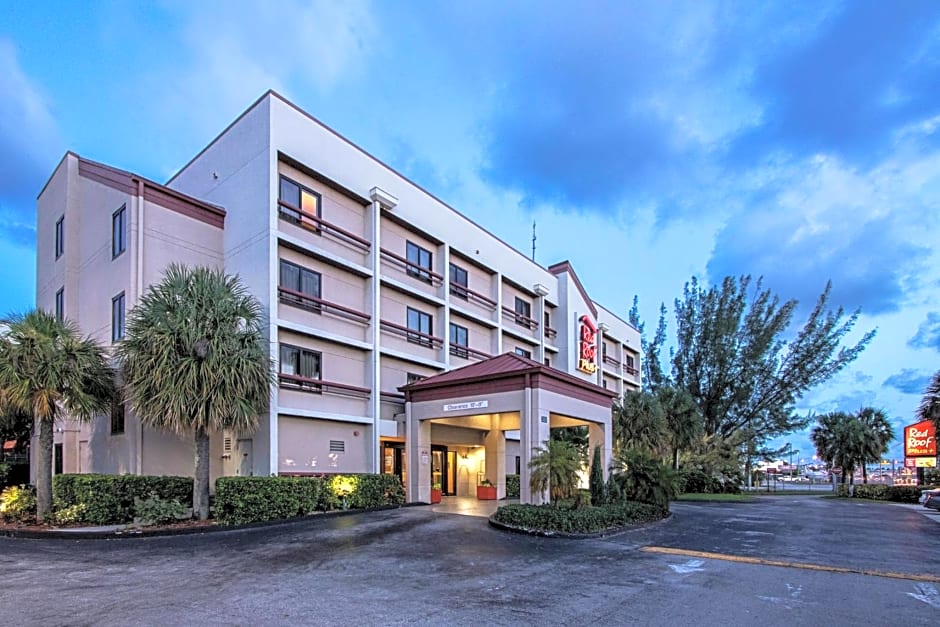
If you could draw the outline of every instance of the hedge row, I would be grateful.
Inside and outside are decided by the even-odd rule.
[[[904,503],[918,503],[922,491],[934,488],[931,486],[899,486],[880,484],[854,484],[854,498],[890,501]],[[837,496],[850,497],[850,485],[840,483]]]
[[[632,502],[625,502],[579,509],[573,509],[551,505],[532,505],[514,504],[501,507],[495,513],[494,520],[501,523],[529,530],[572,533],[593,533],[662,519],[669,513],[654,505]]]
[[[520,498],[520,475],[514,474],[510,474],[505,476],[506,482],[506,498]]]
[[[74,507],[81,512],[80,520],[75,521],[99,525],[125,523],[134,520],[135,497],[144,500],[154,494],[165,500],[177,500],[185,506],[191,506],[193,494],[193,479],[189,477],[167,476],[87,474],[60,474],[53,477],[53,501],[55,510],[63,510]]]
[[[398,476],[386,474],[346,474],[314,477],[221,477],[216,482],[215,507],[215,517],[221,524],[242,524],[261,521],[285,519],[310,514],[316,511],[327,511],[341,509],[359,509],[404,504],[405,493]]]

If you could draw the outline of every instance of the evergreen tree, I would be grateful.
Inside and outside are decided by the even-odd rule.
[[[601,451],[601,447],[597,446],[594,450],[589,477],[589,485],[591,497],[591,504],[595,506],[601,505],[606,502],[606,489]]]

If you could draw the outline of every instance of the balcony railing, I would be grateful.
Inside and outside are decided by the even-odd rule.
[[[531,330],[537,328],[539,324],[537,320],[518,312],[511,308],[504,306],[502,308],[504,316],[512,318],[518,325],[523,326]]]
[[[429,334],[425,333],[385,320],[381,320],[381,329],[406,338],[410,342],[429,348],[438,348],[443,345],[443,339]]]
[[[623,367],[624,372],[625,372],[630,375],[635,376],[639,374],[639,372],[637,368],[625,364]]]
[[[354,386],[346,384],[284,373],[278,373],[278,381],[280,386],[290,389],[295,389],[306,392],[319,394],[325,392],[339,395],[361,397],[368,397],[372,394],[369,388]]]
[[[316,233],[326,234],[352,245],[367,251],[371,248],[371,242],[364,238],[327,221],[318,216],[309,213],[289,203],[279,200],[279,217],[284,220]]]
[[[421,266],[385,248],[381,248],[380,251],[382,256],[400,266],[403,267],[407,274],[433,285],[438,286],[443,283],[443,276],[429,268]]]
[[[491,310],[495,309],[498,303],[494,300],[480,293],[473,290],[466,286],[452,282],[450,285],[450,294],[462,299],[475,303]]]
[[[465,345],[457,344],[451,344],[449,351],[451,355],[468,359],[472,358],[481,360],[491,358],[490,354],[470,347]]]
[[[279,302],[305,309],[317,313],[327,313],[365,324],[371,319],[370,315],[350,308],[285,287],[278,287]]]
[[[604,363],[615,367],[616,368],[620,368],[622,363],[613,357],[605,355],[603,358]]]
[[[544,332],[546,338],[554,340],[557,336],[557,330],[553,328],[546,326]]]

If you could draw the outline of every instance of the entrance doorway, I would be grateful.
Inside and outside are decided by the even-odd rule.
[[[441,486],[442,494],[450,496],[456,495],[457,479],[457,470],[456,451],[449,451],[447,447],[443,445],[432,445],[431,449],[431,482],[432,486],[439,482]]]
[[[403,486],[406,485],[407,475],[407,468],[405,450],[405,444],[396,442],[383,442],[382,447],[382,472],[386,474],[393,474],[399,477]]]

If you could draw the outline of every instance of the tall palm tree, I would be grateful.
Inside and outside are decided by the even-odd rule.
[[[818,417],[818,424],[811,430],[811,439],[815,446],[819,457],[832,467],[841,467],[843,471],[841,479],[842,484],[852,477],[856,467],[864,459],[867,436],[867,430],[857,417],[843,412],[832,412]]]
[[[679,470],[679,455],[680,449],[685,449],[689,447],[702,437],[704,432],[702,415],[692,396],[686,390],[667,385],[663,385],[656,389],[656,394],[663,413],[668,439],[672,448],[673,466],[675,470]]]
[[[666,428],[663,410],[655,394],[647,391],[631,391],[625,393],[620,401],[614,405],[612,425],[614,446],[619,450],[632,449],[642,449],[653,453],[661,448],[663,436]]]
[[[31,416],[39,440],[35,455],[37,502],[37,519],[42,520],[52,509],[52,476],[53,430],[56,421],[66,416],[80,420],[90,420],[95,414],[106,413],[115,397],[114,374],[103,347],[90,337],[83,337],[73,322],[59,320],[49,312],[34,310],[24,314],[10,316],[3,320],[0,337],[0,411],[25,413]]]
[[[863,483],[867,483],[867,464],[878,462],[887,450],[890,443],[894,438],[893,430],[890,422],[884,411],[870,407],[866,407],[859,410],[856,416],[858,420],[864,428],[865,432],[864,444],[862,450]]]
[[[578,480],[578,474],[582,466],[582,459],[576,446],[566,441],[549,439],[544,446],[535,450],[529,464],[530,472],[530,488],[533,493],[540,494],[549,489],[552,502],[573,496],[577,488]]]
[[[266,411],[273,379],[273,370],[263,329],[262,306],[247,290],[237,277],[228,276],[221,271],[203,267],[190,268],[175,264],[169,266],[162,281],[150,287],[129,315],[125,340],[117,347],[130,405],[145,424],[183,436],[192,435],[195,447],[193,514],[204,521],[209,514],[209,432],[227,429],[247,434],[257,427],[260,414]]]
[[[920,405],[917,411],[918,418],[921,420],[932,420],[937,428],[940,429],[940,369],[934,374],[930,383],[925,391]]]

